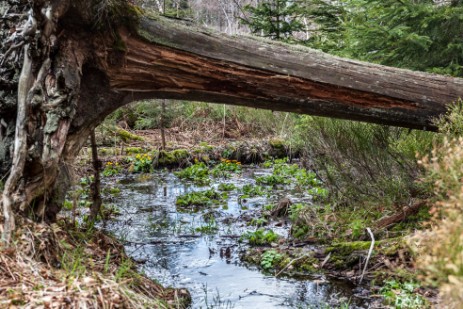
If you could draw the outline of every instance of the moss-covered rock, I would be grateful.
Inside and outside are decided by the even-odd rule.
[[[289,148],[285,143],[285,141],[280,139],[273,139],[269,141],[269,155],[274,158],[282,158],[288,155],[287,147],[288,148]]]

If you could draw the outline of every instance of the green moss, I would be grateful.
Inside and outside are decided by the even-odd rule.
[[[270,146],[277,149],[283,149],[285,148],[285,144],[283,140],[279,139],[273,139],[269,141]]]
[[[314,273],[319,271],[317,267],[315,266],[319,264],[319,263],[318,259],[310,257],[306,257],[308,258],[303,259],[295,265],[296,270],[301,271],[307,273]]]
[[[98,153],[103,156],[110,155],[115,155],[116,153],[116,149],[112,148],[105,148],[101,147],[101,149],[99,146],[98,151]]]
[[[139,147],[127,147],[125,150],[128,155],[133,154],[144,153],[146,152],[143,148]]]
[[[190,156],[188,150],[184,149],[178,149],[170,152],[164,150],[160,151],[158,161],[157,160],[158,165],[163,166],[169,166],[178,165],[188,160]]]
[[[116,134],[121,140],[125,142],[134,141],[143,141],[145,140],[141,137],[135,134],[128,132],[128,131],[121,128],[118,128],[116,132]]]
[[[356,251],[368,250],[372,242],[368,241],[354,241],[352,242],[343,242],[335,244],[334,244],[326,249],[327,254],[328,253],[333,253],[340,256],[344,256],[344,257],[349,255]]]

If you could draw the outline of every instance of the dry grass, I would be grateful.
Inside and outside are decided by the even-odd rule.
[[[463,138],[451,140],[444,140],[443,144],[434,150],[431,158],[424,158],[421,162],[428,171],[427,181],[434,186],[436,201],[431,211],[434,215],[431,228],[427,231],[419,233],[409,240],[417,252],[417,266],[425,272],[425,279],[431,284],[439,286],[443,301],[448,308],[460,308],[463,303],[463,178]]]
[[[121,245],[111,238],[97,231],[83,239],[82,231],[70,228],[69,224],[48,226],[24,220],[18,224],[21,228],[16,231],[16,238],[11,248],[0,248],[0,308],[159,308],[185,308],[189,301],[189,293],[185,290],[167,289],[138,273],[133,264],[126,256]]]

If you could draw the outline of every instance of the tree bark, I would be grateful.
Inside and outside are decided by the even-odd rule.
[[[259,108],[366,121],[422,129],[436,129],[431,120],[445,112],[448,104],[463,96],[463,79],[454,78],[387,67],[334,57],[308,48],[292,46],[249,37],[232,37],[194,28],[179,21],[149,14],[141,15],[128,1],[8,0],[0,2],[0,13],[3,22],[0,26],[0,140],[0,167],[2,175],[9,173],[1,199],[8,235],[14,228],[14,214],[23,213],[37,220],[54,220],[60,207],[49,201],[54,196],[64,196],[54,185],[62,167],[73,160],[91,132],[109,114],[121,106],[135,100],[151,98],[191,100],[241,105]],[[104,4],[117,6],[107,8]],[[8,242],[9,235],[3,237]]]
[[[101,184],[100,179],[100,162],[98,158],[98,152],[95,135],[95,130],[92,130],[90,137],[91,141],[92,161],[93,168],[94,172],[94,179],[91,185],[92,205],[90,209],[89,219],[88,224],[89,226],[93,226],[101,209],[102,201],[100,193],[100,188]]]
[[[404,220],[411,215],[416,214],[419,210],[427,205],[427,201],[419,201],[410,206],[406,206],[402,208],[402,210],[390,216],[389,216],[382,218],[375,223],[375,229],[378,230],[385,229],[395,224]]]
[[[446,111],[447,105],[463,95],[463,79],[388,67],[335,57],[308,48],[292,46],[248,37],[233,37],[196,30],[160,17],[153,18],[143,17],[140,21],[137,33],[120,32],[126,47],[123,66],[108,66],[107,72],[112,89],[132,95],[137,98],[163,98],[204,101],[240,105],[284,111],[372,122],[418,129],[436,130],[433,119]]]

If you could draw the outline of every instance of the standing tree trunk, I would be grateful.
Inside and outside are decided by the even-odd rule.
[[[161,138],[161,142],[162,150],[165,150],[166,148],[165,128],[165,123],[166,105],[166,100],[164,99],[161,104],[160,126]]]
[[[100,162],[98,156],[98,152],[95,135],[95,130],[92,130],[90,137],[91,141],[92,161],[93,168],[94,174],[94,179],[91,184],[91,188],[92,204],[90,210],[88,225],[91,226],[94,224],[101,209],[102,201],[100,193],[101,182],[100,179]]]

